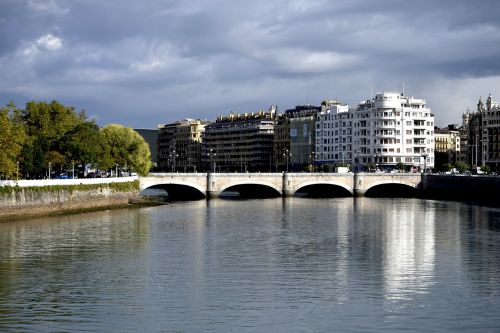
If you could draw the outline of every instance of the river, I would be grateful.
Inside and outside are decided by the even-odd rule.
[[[262,200],[206,200],[174,203],[157,207],[118,210],[0,223],[0,332],[328,332],[445,331],[500,332],[500,209],[460,202],[389,198],[342,198],[334,199],[278,198]]]

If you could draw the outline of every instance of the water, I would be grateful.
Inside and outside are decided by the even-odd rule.
[[[329,199],[280,198],[261,200],[220,200],[179,203],[158,207],[119,210],[5,223],[0,224],[0,332],[317,332],[454,331],[499,332],[500,326],[500,209],[460,203],[412,199]]]

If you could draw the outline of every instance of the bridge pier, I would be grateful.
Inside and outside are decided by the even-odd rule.
[[[288,172],[284,172],[282,178],[282,197],[292,197],[294,193],[292,186],[292,183],[290,178]]]
[[[207,185],[206,198],[209,199],[214,199],[218,198],[222,191],[218,191],[217,188],[216,180],[213,173],[208,171],[207,176]]]
[[[364,190],[363,185],[363,178],[359,173],[355,173],[353,179],[353,196],[356,197],[364,197],[366,191]]]

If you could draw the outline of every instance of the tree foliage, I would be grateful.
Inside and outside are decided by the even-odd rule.
[[[75,166],[95,165],[102,170],[114,168],[117,163],[121,167],[126,165],[131,169],[141,174],[147,174],[151,166],[149,147],[141,136],[131,129],[118,125],[110,125],[102,130],[93,120],[89,120],[84,111],[78,112],[72,107],[68,107],[56,101],[50,103],[30,101],[26,105],[25,109],[18,109],[12,102],[0,110],[0,177],[13,178],[18,169],[28,178],[41,178],[47,175],[50,163],[52,170],[60,170],[69,169]]]
[[[122,167],[126,166],[141,175],[146,175],[152,166],[151,159],[151,155],[148,144],[146,142],[137,132],[132,129],[116,124],[111,124],[104,127],[101,132],[109,153],[107,160],[107,167],[109,168],[116,164]]]
[[[19,120],[19,110],[14,103],[10,102],[6,107],[0,109],[0,177],[11,178],[16,177],[18,170],[18,166],[21,156],[22,147],[26,140],[26,136],[23,125]]]

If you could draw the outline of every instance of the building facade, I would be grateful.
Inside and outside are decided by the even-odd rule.
[[[376,95],[374,99],[361,102],[354,112],[354,135],[352,156],[356,155],[362,164],[369,163],[375,163],[375,167],[384,170],[394,169],[398,164],[403,165],[413,171],[420,171],[426,168],[434,168],[434,116],[424,100],[406,96],[402,93],[396,92],[383,92]]]
[[[316,115],[321,109],[321,107],[309,105],[300,105],[286,111],[278,117],[275,128],[274,143],[274,149],[273,149],[275,165],[275,171],[300,171],[311,170],[314,163],[315,152],[314,148],[315,142],[315,127]]]
[[[477,111],[470,115],[468,129],[469,151],[468,162],[474,167],[479,167],[487,165],[495,171],[499,171],[500,163],[500,103],[493,101],[490,93],[485,105],[480,97],[477,107]]]
[[[232,113],[225,117],[221,116],[213,123],[206,126],[203,137],[203,148],[201,154],[201,159],[205,170],[215,172],[242,172],[269,171],[273,170],[273,147],[274,129],[276,121],[277,111],[277,107],[273,106],[267,111],[260,111],[256,113],[251,113],[237,114]]]
[[[321,108],[316,117],[315,163],[319,166],[329,166],[342,165],[351,161],[353,149],[352,147],[353,133],[353,119],[354,115],[350,110],[348,105],[334,100],[329,100],[322,103]]]
[[[447,128],[439,128],[435,127],[434,134],[435,132],[435,166],[437,170],[446,171],[446,165],[456,165],[456,163],[460,161],[461,151],[461,146],[462,148],[460,137],[461,139],[460,131],[454,125],[451,125]]]
[[[150,150],[151,155],[151,159],[154,168],[157,167],[158,158],[157,157],[157,149],[158,133],[158,129],[133,129],[141,135],[148,145]]]
[[[158,167],[160,171],[177,172],[195,172],[200,170],[201,166],[201,151],[202,135],[206,127],[210,122],[201,120],[185,119],[168,124],[160,124],[158,127],[158,148],[157,152],[158,160]]]

